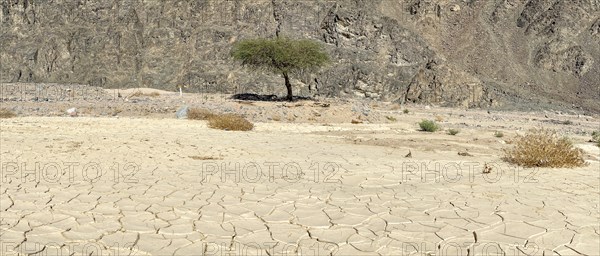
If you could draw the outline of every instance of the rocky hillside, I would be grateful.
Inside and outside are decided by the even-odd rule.
[[[73,0],[65,1],[1,0],[0,61],[0,82],[36,82],[81,83],[106,87],[152,87],[172,90],[177,85],[187,85],[186,91],[205,92],[219,91],[227,92],[281,93],[284,88],[282,78],[271,74],[256,74],[243,69],[229,58],[231,45],[242,38],[284,36],[295,38],[306,37],[322,41],[336,62],[317,74],[302,74],[293,81],[297,92],[304,96],[364,97],[373,99],[467,107],[530,108],[568,108],[600,113],[600,0],[364,0],[193,0],[169,1],[147,0]]]

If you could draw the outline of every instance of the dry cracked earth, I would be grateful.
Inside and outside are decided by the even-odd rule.
[[[572,135],[585,152],[589,166],[572,169],[523,169],[508,165],[500,160],[502,150],[517,130],[505,129],[505,138],[494,138],[494,122],[462,129],[455,137],[441,132],[430,134],[416,131],[415,121],[422,117],[417,112],[412,117],[385,124],[328,124],[258,123],[251,132],[232,132],[209,129],[203,121],[143,118],[41,117],[21,117],[1,120],[2,181],[0,191],[0,255],[598,255],[600,242],[599,213],[600,151],[582,136]],[[445,125],[478,121],[467,113],[461,117],[448,118]],[[523,124],[523,120],[509,121],[522,113],[501,116],[507,126]],[[599,120],[591,119],[578,124],[581,129],[593,129]],[[484,163],[492,166],[491,174],[482,173]],[[410,150],[412,157],[405,157]]]

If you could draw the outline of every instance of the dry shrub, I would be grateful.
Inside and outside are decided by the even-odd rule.
[[[444,120],[445,119],[441,116],[437,115],[436,114],[435,119],[437,122],[443,122]]]
[[[513,140],[514,147],[510,149],[506,149],[504,160],[511,163],[526,167],[553,167],[557,168],[566,167],[576,167],[585,166],[586,164],[583,158],[583,150],[575,148],[570,140],[564,137],[559,137],[555,131],[549,130],[541,129],[539,130],[532,130],[523,136],[518,136]]]
[[[194,160],[222,160],[224,159],[220,157],[208,156],[200,156],[194,155],[196,156],[190,156],[188,157]]]
[[[600,147],[600,131],[594,131],[592,134],[592,141],[595,141],[597,146]]]
[[[231,131],[248,131],[253,129],[254,125],[250,122],[241,116],[233,114],[221,114],[217,115],[213,115],[208,118],[208,125],[210,128]]]
[[[155,91],[156,92],[152,92],[144,94],[144,96],[155,97],[161,96],[160,95],[160,93]]]
[[[187,114],[187,118],[193,120],[207,120],[212,117],[216,115],[215,114],[209,110],[205,109],[197,108],[189,108]]]
[[[145,96],[150,97],[156,97],[160,96],[160,93],[156,92],[156,91],[148,93],[144,93],[141,91],[137,91],[128,96],[130,97],[128,98],[139,97]]]
[[[16,115],[12,110],[4,108],[0,108],[0,118],[11,118],[16,117]]]

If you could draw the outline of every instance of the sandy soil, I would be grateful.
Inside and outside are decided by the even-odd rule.
[[[219,95],[187,95],[182,99],[172,93],[160,92],[160,97],[140,96],[137,103],[122,100],[126,115],[100,115],[91,105],[77,117],[69,117],[60,110],[72,106],[86,108],[85,102],[52,102],[48,103],[5,101],[1,106],[18,110],[20,117],[0,120],[0,148],[2,167],[2,185],[0,191],[0,237],[3,255],[41,253],[69,255],[222,255],[229,252],[238,255],[426,255],[545,255],[596,255],[600,248],[599,205],[600,149],[589,141],[591,132],[599,129],[599,119],[593,116],[571,115],[550,111],[541,113],[494,112],[417,106],[400,106],[390,103],[328,101],[326,108],[321,102],[238,102]],[[555,129],[570,138],[586,152],[587,167],[569,169],[526,169],[508,165],[501,160],[502,153],[516,135],[538,127]],[[255,130],[248,132],[232,132],[208,129],[205,122],[174,118],[174,111],[183,103],[187,105],[241,113],[255,122]],[[438,119],[444,129],[434,133],[419,132],[417,123],[423,119]],[[159,113],[134,110],[136,105],[168,109]],[[455,137],[445,133],[450,127],[461,130]],[[486,163],[493,167],[490,174],[481,173]],[[494,131],[504,132],[503,138],[494,137]],[[362,124],[351,124],[352,119],[363,120]]]

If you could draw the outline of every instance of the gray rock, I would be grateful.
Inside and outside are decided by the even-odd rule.
[[[292,78],[298,96],[352,97],[390,101],[466,107],[484,107],[519,106],[525,108],[543,98],[552,98],[559,102],[579,105],[596,112],[600,111],[597,83],[600,72],[600,45],[596,43],[600,35],[599,2],[595,0],[568,1],[564,0],[504,0],[464,1],[459,6],[444,0],[408,0],[404,1],[366,0],[331,1],[327,0],[298,1],[268,0],[238,1],[178,1],[176,5],[169,1],[5,1],[0,4],[2,29],[0,51],[0,82],[38,82],[76,83],[113,88],[148,87],[173,90],[176,85],[186,84],[192,92],[254,93],[260,95],[285,95],[285,87],[280,76],[264,72],[251,72],[231,60],[230,53],[232,44],[244,38],[283,36],[319,40],[331,55],[333,63],[315,74],[301,74]],[[443,11],[446,7],[456,12]],[[535,101],[526,100],[535,96]]]
[[[182,107],[178,109],[176,113],[176,117],[179,119],[183,119],[187,118],[187,113],[189,109],[189,107],[187,106],[182,106]]]

